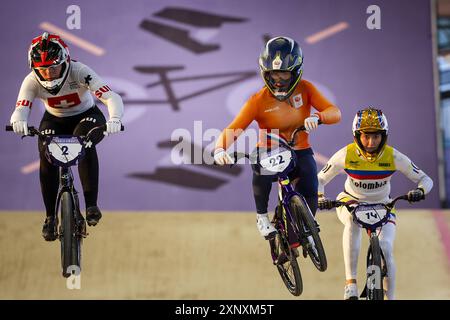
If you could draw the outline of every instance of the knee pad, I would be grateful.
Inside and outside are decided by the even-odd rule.
[[[74,131],[74,135],[85,135],[92,129],[96,127],[105,124],[101,121],[100,121],[94,117],[88,116],[87,116],[80,121],[76,127]],[[97,130],[91,134],[91,140],[94,145],[98,144],[104,137],[103,131],[101,130]]]

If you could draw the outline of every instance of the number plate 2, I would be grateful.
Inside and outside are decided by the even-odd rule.
[[[55,162],[61,164],[71,164],[75,162],[83,153],[84,149],[82,144],[78,137],[60,137],[56,136],[51,138],[48,142],[47,149],[48,156]]]

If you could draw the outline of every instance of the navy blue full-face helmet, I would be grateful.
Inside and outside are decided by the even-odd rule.
[[[277,37],[269,40],[261,52],[259,59],[259,65],[261,70],[261,74],[264,80],[266,86],[269,90],[278,100],[283,101],[290,97],[301,78],[303,73],[303,54],[301,49],[295,41],[287,37]],[[281,72],[289,72],[291,76],[289,79],[282,79],[278,76],[276,80],[271,76],[275,73],[279,73]]]

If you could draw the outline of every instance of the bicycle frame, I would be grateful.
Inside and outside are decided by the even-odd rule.
[[[68,277],[74,273],[74,266],[81,270],[81,247],[83,239],[88,235],[86,231],[86,223],[84,218],[80,211],[78,193],[74,186],[74,179],[71,167],[78,164],[85,154],[85,150],[91,142],[90,139],[92,133],[96,130],[105,130],[107,125],[101,125],[91,129],[85,136],[61,135],[48,135],[40,132],[35,127],[28,127],[28,134],[22,137],[29,136],[38,136],[45,147],[45,156],[47,161],[51,164],[59,168],[59,182],[54,215],[56,220],[56,226],[57,230],[54,230],[61,243],[61,263],[64,277]],[[12,126],[6,126],[6,131],[13,131]],[[121,126],[121,132],[125,128]]]
[[[379,243],[378,235],[379,235],[378,229],[381,232],[383,226],[389,222],[389,218],[396,202],[399,200],[408,200],[408,195],[404,195],[397,197],[389,203],[376,203],[372,204],[366,203],[360,203],[354,199],[347,202],[336,201],[332,201],[333,207],[345,206],[352,216],[354,222],[358,224],[358,226],[365,229],[370,239],[370,244],[367,253],[367,278],[366,285],[360,297],[367,297],[367,299],[381,299],[379,291],[383,296],[383,292],[382,282],[388,271],[383,251]],[[363,215],[358,216],[356,210],[361,207],[372,208],[376,215],[372,215],[369,210],[361,212],[367,214],[367,221],[362,221],[365,219]],[[379,249],[379,262],[369,266],[369,257],[374,260],[374,246],[376,247],[375,252]],[[378,285],[381,287],[374,287],[373,281],[378,281],[373,277],[377,275],[376,270],[373,269],[374,265],[380,268],[379,272]],[[387,212],[382,218],[377,211],[377,207],[382,207]],[[370,215],[374,218],[378,218],[378,221],[370,222]]]
[[[302,195],[295,191],[291,181],[288,175],[295,167],[295,165],[290,164],[287,169],[282,172],[272,174],[277,177],[279,188],[279,202],[283,209],[282,217],[285,227],[287,227],[287,223],[286,218],[292,226],[295,234],[299,241],[303,238],[302,235],[307,234],[308,230],[306,230],[304,225],[300,220],[297,224],[291,212],[289,203],[293,196],[297,196],[304,201],[304,197]],[[281,137],[272,133],[267,134],[267,138],[275,141],[281,146],[291,151],[291,152],[295,158],[295,155],[292,148],[295,143],[295,137],[297,132],[305,130],[305,126],[301,126],[292,133],[290,141],[286,141]],[[252,158],[247,154],[240,154],[237,152],[233,152],[234,164],[242,157],[250,159]],[[257,158],[259,164],[259,150]],[[303,228],[301,231],[299,224],[301,224]],[[289,160],[295,162],[295,159]],[[318,124],[321,124],[320,120]]]
[[[303,284],[297,259],[299,255],[297,247],[302,246],[304,259],[309,255],[316,268],[320,271],[325,271],[327,267],[326,258],[322,243],[318,234],[318,225],[306,202],[305,198],[294,189],[293,181],[289,178],[289,174],[297,167],[296,155],[293,149],[296,133],[306,129],[303,125],[294,131],[289,142],[277,135],[270,133],[266,135],[269,139],[277,141],[282,148],[278,149],[269,148],[261,154],[258,146],[256,158],[247,154],[235,152],[233,153],[234,163],[237,163],[238,159],[247,158],[251,161],[257,159],[252,164],[256,163],[261,172],[257,173],[275,177],[278,182],[278,205],[275,210],[275,214],[271,222],[277,230],[272,237],[265,237],[269,242],[272,260],[289,292],[295,296],[301,295],[303,288]]]
[[[302,222],[300,220],[298,224],[295,223],[295,219],[292,214],[289,204],[292,197],[296,196],[303,197],[299,193],[295,191],[293,187],[289,177],[286,175],[279,175],[278,178],[279,192],[278,194],[279,198],[279,202],[282,206],[283,210],[282,217],[284,222],[285,228],[288,221],[289,221],[297,238],[300,240],[302,232],[306,232],[306,230],[300,230],[298,225]],[[302,224],[302,225],[304,229],[304,225]]]

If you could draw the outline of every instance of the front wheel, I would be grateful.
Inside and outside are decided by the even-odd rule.
[[[61,252],[62,273],[64,277],[68,277],[73,273],[77,274],[81,268],[81,239],[77,232],[75,217],[75,207],[72,195],[66,191],[61,195],[61,221],[60,230]]]
[[[277,258],[276,266],[279,273],[286,287],[292,295],[297,296],[301,295],[303,288],[303,284],[300,269],[298,264],[294,252],[290,248],[288,240],[285,233],[283,229],[277,229],[277,233],[275,237],[270,240],[270,244],[272,256],[273,257]]]
[[[370,244],[367,257],[367,275],[366,292],[366,296],[367,300],[384,300],[383,280],[382,259],[382,255],[378,237],[375,235],[370,236]]]
[[[301,243],[306,246],[306,250],[316,268],[323,273],[327,268],[327,261],[325,251],[321,239],[320,239],[318,227],[309,207],[304,199],[296,195],[291,198],[290,203],[291,212],[292,212],[295,218],[299,223],[300,232],[306,232],[306,234],[299,236],[305,236],[305,240]]]

